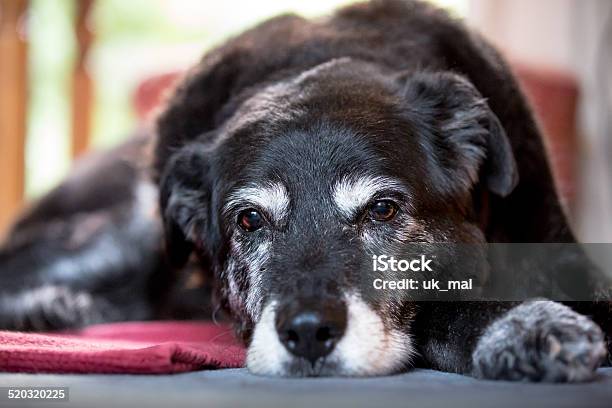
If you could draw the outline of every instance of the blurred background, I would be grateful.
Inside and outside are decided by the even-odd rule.
[[[72,161],[89,150],[109,147],[122,141],[139,125],[147,121],[164,91],[180,73],[199,59],[206,50],[261,20],[283,12],[294,12],[307,16],[322,15],[352,0],[235,0],[228,2],[195,0],[0,0],[0,230],[4,229],[19,208],[54,187],[69,170]],[[556,180],[565,206],[580,239],[586,242],[612,242],[612,0],[432,0],[482,33],[501,49],[511,62],[534,108],[544,130]]]

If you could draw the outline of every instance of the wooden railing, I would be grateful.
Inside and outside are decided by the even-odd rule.
[[[22,203],[24,192],[26,119],[27,93],[27,50],[25,26],[25,15],[27,8],[27,0],[0,0],[0,236],[13,215],[17,212]]]
[[[93,0],[76,0],[76,7],[75,31],[77,43],[77,57],[73,73],[72,86],[72,130],[71,151],[74,158],[86,151],[89,147],[91,122],[91,112],[93,93],[93,86],[86,67],[87,56],[93,39],[92,33],[90,30],[88,17],[94,2]]]
[[[25,180],[25,157],[28,85],[27,44],[27,26],[28,0],[0,0],[0,239],[12,219],[23,204]],[[89,27],[88,17],[94,4],[94,0],[75,0],[74,31],[77,45],[76,58],[72,79],[72,120],[71,153],[74,158],[89,149],[93,92],[93,86],[86,67],[87,55],[93,40],[93,35]]]

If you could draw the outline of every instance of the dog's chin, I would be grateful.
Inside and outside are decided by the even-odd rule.
[[[348,320],[345,334],[329,356],[317,361],[314,365],[302,358],[296,357],[289,353],[279,340],[275,327],[275,310],[276,302],[272,301],[266,305],[255,328],[247,356],[247,368],[254,374],[270,376],[297,377],[324,376],[378,376],[396,373],[409,367],[415,351],[409,334],[398,330],[390,330],[386,328],[381,317],[356,294],[347,296]]]

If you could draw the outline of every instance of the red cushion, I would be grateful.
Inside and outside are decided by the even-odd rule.
[[[0,371],[18,372],[77,373],[165,374],[203,369],[232,368],[244,366],[245,349],[237,343],[230,327],[206,322],[130,322],[98,325],[77,332],[44,334],[0,331]]]

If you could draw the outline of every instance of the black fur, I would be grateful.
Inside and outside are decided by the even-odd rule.
[[[404,241],[468,242],[575,242],[559,203],[538,127],[508,67],[492,47],[441,11],[420,2],[386,0],[350,6],[323,20],[307,20],[291,15],[271,19],[211,51],[181,80],[157,121],[153,177],[159,185],[160,216],[133,220],[134,188],[147,178],[131,160],[118,159],[116,152],[94,171],[66,182],[20,218],[0,256],[3,298],[0,323],[4,327],[26,329],[54,328],[106,320],[160,317],[180,276],[171,274],[194,258],[215,286],[215,304],[227,311],[247,345],[251,341],[258,311],[249,310],[247,296],[252,289],[246,259],[230,245],[233,239],[247,252],[255,250],[256,242],[235,229],[236,213],[224,208],[229,194],[237,187],[264,180],[282,181],[295,199],[291,223],[274,226],[274,258],[263,266],[262,290],[256,309],[272,298],[285,300],[306,296],[334,297],[359,283],[370,256],[357,242],[361,226],[320,210],[334,206],[324,191],[344,174],[382,174],[394,176],[409,186],[409,196],[396,196],[402,214],[427,225],[424,231],[409,231]],[[414,335],[423,366],[493,378],[545,380],[586,380],[603,355],[594,352],[578,367],[540,358],[541,350],[529,340],[550,329],[533,324],[503,351],[485,341],[493,326],[507,327],[525,306],[510,303],[422,302],[369,298],[368,303],[388,320],[388,324]],[[62,309],[50,318],[31,318],[37,311],[19,309],[20,300],[10,297],[53,285],[62,300],[82,293],[91,297],[92,313],[86,318],[64,318],[66,306],[41,305],[38,309]],[[116,239],[118,255],[103,263],[62,280],[50,277],[54,262],[79,256],[91,245],[104,238]],[[602,339],[596,325],[565,308],[563,346],[598,347]],[[108,220],[81,245],[71,249],[70,242],[85,221],[100,215]],[[601,323],[609,323],[609,302],[573,305],[582,312],[592,314]],[[377,228],[372,234],[380,237],[400,228],[401,217],[393,224]],[[235,264],[232,272],[238,292],[229,286],[229,261]],[[119,284],[107,280],[110,271],[127,280]],[[510,363],[499,356],[508,352],[517,360]],[[584,258],[579,254],[569,262],[582,265]],[[291,374],[313,374],[300,367]],[[65,233],[49,232],[54,224]],[[161,257],[163,240],[168,263]],[[125,305],[124,290],[133,294]],[[597,273],[584,267],[578,273]]]

